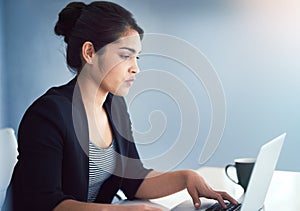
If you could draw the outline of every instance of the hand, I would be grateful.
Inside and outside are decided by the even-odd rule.
[[[216,191],[211,188],[204,180],[199,174],[193,171],[187,171],[186,176],[186,186],[187,190],[191,197],[192,197],[195,208],[199,208],[201,206],[201,202],[199,198],[200,197],[204,197],[210,199],[216,199],[225,210],[226,206],[223,200],[227,200],[232,203],[237,205],[238,203],[236,200],[231,197],[228,193],[220,191]]]

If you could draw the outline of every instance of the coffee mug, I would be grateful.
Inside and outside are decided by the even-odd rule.
[[[239,159],[235,159],[234,162],[236,164],[230,164],[225,167],[225,172],[228,178],[235,183],[241,185],[245,192],[246,192],[250,177],[251,177],[252,170],[254,166],[256,158],[239,158]],[[230,177],[229,173],[228,175],[228,169],[230,168],[235,168],[238,181],[236,181]]]

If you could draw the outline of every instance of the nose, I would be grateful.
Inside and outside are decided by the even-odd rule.
[[[133,61],[131,66],[129,70],[131,74],[132,73],[137,74],[141,71],[140,70],[137,63],[137,59],[133,59],[135,60]]]

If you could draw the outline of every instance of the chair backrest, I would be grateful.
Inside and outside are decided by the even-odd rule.
[[[17,161],[17,154],[18,156],[17,147],[17,142],[14,130],[11,128],[3,128],[5,129],[0,129],[0,210],[1,210],[4,200],[6,192],[6,190],[9,184],[12,175],[13,169]]]

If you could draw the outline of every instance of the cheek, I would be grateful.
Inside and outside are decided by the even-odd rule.
[[[106,75],[101,84],[102,88],[103,88],[107,91],[120,96],[125,96],[128,92],[129,85],[128,87],[125,82],[126,78],[126,70],[125,72],[123,67],[123,69],[118,66],[114,68]]]
[[[120,65],[122,62],[122,60],[116,56],[110,56],[106,55],[101,58],[100,57],[98,64],[99,62],[99,69],[105,74],[109,74],[116,69],[116,67]]]
[[[119,75],[117,71],[114,70],[116,69],[112,69],[108,71],[106,76],[105,78],[105,82],[109,84],[114,85],[118,81],[120,76]]]
[[[124,78],[122,73],[118,68],[114,68],[110,70],[106,73],[106,74],[102,82],[103,82],[102,84],[106,87],[110,89],[118,89],[119,85],[120,87],[122,82],[123,82],[123,78]]]
[[[108,71],[107,75],[112,81],[121,82],[119,81],[124,81],[126,78],[128,71],[127,67],[126,62],[122,61],[124,62],[120,62]]]

